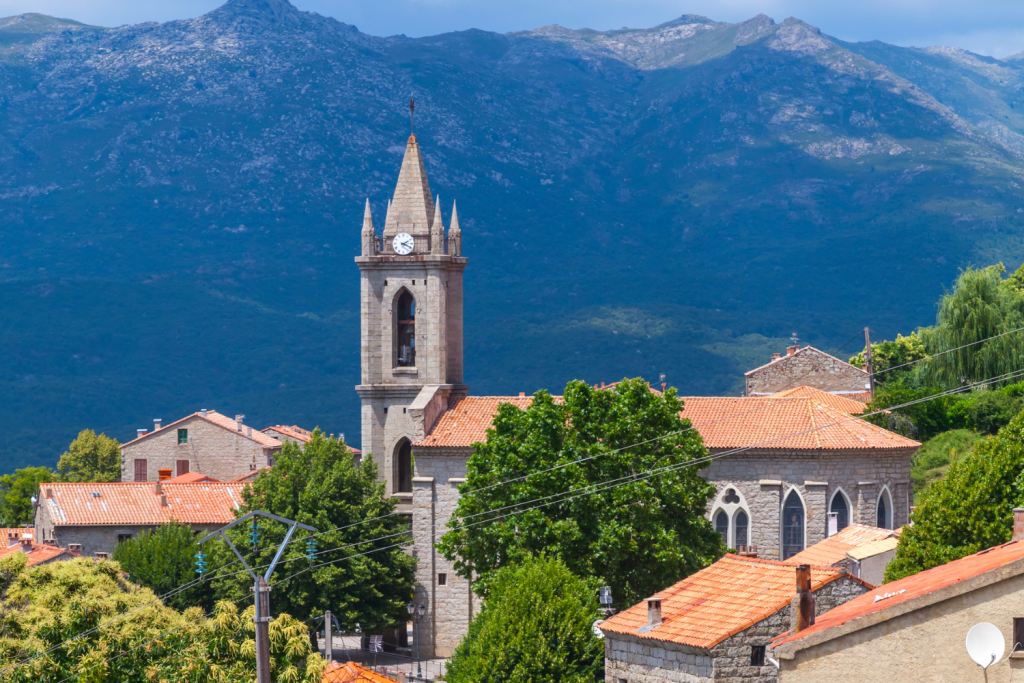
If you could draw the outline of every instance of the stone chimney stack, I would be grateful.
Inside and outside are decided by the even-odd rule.
[[[18,544],[19,542],[18,532],[14,531],[10,531],[12,532],[8,532],[8,540],[7,547],[11,547]]]
[[[236,427],[238,432],[241,433],[243,430],[244,418],[246,417],[243,415],[236,415],[235,417]]]
[[[147,430],[143,428],[139,428],[138,430],[137,428],[137,438],[141,438],[147,435]]]
[[[162,420],[161,418],[157,418],[155,419],[154,420],[154,431],[161,429],[162,425]]]
[[[791,633],[795,634],[807,628],[815,623],[815,598],[811,590],[811,572],[810,565],[802,564],[796,567],[796,588],[797,592],[791,603]]]
[[[163,493],[162,484],[159,480],[154,483],[154,494],[159,495]]]
[[[781,355],[780,353],[773,353],[772,358],[771,360],[774,361],[780,359]]]
[[[787,355],[791,356],[795,354],[798,349],[798,346],[790,346],[788,347],[787,348]]]
[[[1013,511],[1013,531],[1012,540],[1015,541],[1024,538],[1024,508],[1015,508]]]
[[[662,621],[662,614],[661,610],[662,602],[660,598],[655,597],[647,599],[648,609],[648,616],[647,629],[649,630],[661,625]]]

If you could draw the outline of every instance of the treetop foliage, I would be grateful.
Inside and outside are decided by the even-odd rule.
[[[474,589],[486,596],[499,569],[542,555],[560,560],[572,573],[611,585],[617,598],[632,604],[718,559],[724,551],[721,539],[704,515],[715,488],[698,475],[707,452],[697,431],[678,415],[683,406],[674,389],[656,394],[641,380],[624,380],[611,389],[595,389],[580,380],[568,383],[561,401],[544,391],[537,392],[530,407],[522,410],[510,404],[501,405],[484,442],[476,444],[467,466],[467,481],[459,486],[461,498],[439,547],[461,576],[474,578]],[[671,469],[646,477],[660,467]],[[542,507],[533,502],[544,499]]]
[[[41,483],[58,479],[58,474],[45,467],[26,467],[15,471],[15,473],[0,476],[0,522],[5,527],[16,527],[34,522],[31,497],[37,494]]]
[[[593,634],[592,625],[599,617],[596,582],[583,580],[574,575],[558,560],[540,557],[527,559],[522,565],[505,567],[495,573],[488,598],[447,666],[447,683],[518,683],[522,681],[541,683],[597,683],[603,670],[604,644]]]
[[[196,579],[194,556],[199,550],[196,534],[190,526],[173,521],[149,531],[143,531],[133,538],[118,544],[111,557],[128,573],[132,582],[150,589],[158,595],[164,595]],[[168,606],[181,610],[198,605],[208,611],[213,605],[213,596],[210,582],[201,582],[164,600]]]
[[[121,458],[119,442],[102,434],[97,435],[95,431],[87,429],[80,432],[76,439],[70,444],[67,451],[60,456],[57,468],[63,482],[112,482],[117,480],[121,473]]]

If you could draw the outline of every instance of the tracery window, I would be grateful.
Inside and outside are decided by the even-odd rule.
[[[728,545],[728,540],[729,520],[728,516],[725,512],[720,510],[716,514],[714,520],[715,529],[722,537],[724,544]]]
[[[830,512],[837,514],[837,532],[849,526],[849,509],[845,498],[838,490],[833,497],[830,508]]]
[[[800,552],[804,549],[804,532],[805,512],[803,504],[799,496],[795,490],[791,490],[786,499],[783,510],[783,560],[786,560]]]

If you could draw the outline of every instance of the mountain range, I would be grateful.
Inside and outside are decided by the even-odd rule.
[[[466,377],[474,394],[560,389],[573,377],[595,383],[639,375],[657,383],[661,374],[684,394],[739,394],[743,372],[764,363],[793,336],[829,351],[855,352],[864,325],[883,338],[934,322],[935,302],[963,266],[1001,261],[1013,269],[1024,260],[1024,59],[996,60],[948,47],[913,48],[838,40],[795,18],[777,22],[763,15],[735,25],[689,14],[651,29],[573,30],[554,25],[505,35],[473,30],[422,38],[369,36],[338,20],[297,10],[285,0],[234,0],[197,19],[106,28],[32,14],[0,19],[0,356],[1,426],[9,438],[0,449],[0,472],[28,464],[51,464],[79,430],[89,427],[126,441],[157,417],[168,421],[202,408],[247,415],[248,424],[294,424],[344,434],[358,447],[359,304],[356,256],[365,198],[381,224],[410,127],[408,100],[416,97],[415,130],[447,219],[457,199],[466,257]]]

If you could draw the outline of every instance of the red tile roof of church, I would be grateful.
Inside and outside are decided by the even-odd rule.
[[[894,530],[857,524],[851,524],[832,536],[812,545],[789,559],[788,562],[798,564],[812,564],[826,566],[830,566],[845,559],[847,553],[852,550],[885,539],[900,535],[900,529]]]
[[[397,683],[394,679],[387,677],[357,663],[349,661],[345,663],[332,663],[324,672],[322,678],[323,683]]]
[[[850,394],[834,394],[814,387],[804,386],[799,386],[771,394],[770,396],[783,398],[792,397],[807,397],[840,411],[854,415],[863,413],[865,408],[865,402],[854,398],[866,396],[862,393]]]
[[[188,524],[225,524],[235,520],[234,511],[238,509],[242,500],[241,492],[246,483],[171,483],[166,481],[160,483],[167,505],[162,505],[154,483],[44,483],[40,485],[41,496],[39,505],[47,505],[54,526],[83,525],[141,525],[164,524],[173,520]]]
[[[606,633],[617,633],[645,639],[665,641],[707,649],[759,622],[789,605],[796,592],[796,564],[727,554],[720,560],[653,596],[661,599],[662,624],[645,633],[637,631],[648,622],[648,609],[646,600],[604,621],[599,627]],[[811,567],[812,590],[816,590],[831,582],[844,577],[865,585],[842,570],[828,567]]]
[[[474,443],[483,441],[486,437],[486,431],[491,425],[500,403],[510,403],[521,409],[527,409],[532,403],[532,396],[510,397],[490,396],[486,397],[462,397],[454,401],[438,420],[428,436],[412,445],[419,447],[469,447]]]

